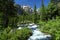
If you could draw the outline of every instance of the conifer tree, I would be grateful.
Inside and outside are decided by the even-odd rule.
[[[37,23],[37,13],[36,9],[36,5],[35,3],[34,10],[34,23]]]
[[[14,0],[0,0],[0,11],[3,12],[3,18],[2,16],[3,20],[3,25],[4,27],[8,27],[9,21],[9,17],[15,17],[16,15],[14,4]]]
[[[46,9],[44,5],[44,0],[42,0],[41,8],[40,11],[41,15],[40,16],[41,20],[45,20],[46,14]]]

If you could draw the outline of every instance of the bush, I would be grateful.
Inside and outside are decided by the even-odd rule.
[[[39,27],[41,31],[52,35],[52,40],[60,40],[60,19],[56,19],[54,20],[49,20],[48,22],[44,22],[44,25]]]
[[[11,31],[11,27],[10,29],[9,27],[4,30],[5,31],[0,32],[0,40],[26,40],[30,37],[32,33],[30,29],[26,28],[20,29],[22,30],[17,30],[14,32]]]
[[[28,28],[24,28],[20,30],[18,30],[16,31],[16,35],[18,39],[19,40],[26,40],[30,37],[32,33],[31,30],[28,29]]]

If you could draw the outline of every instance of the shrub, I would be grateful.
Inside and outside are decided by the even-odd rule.
[[[18,39],[19,40],[26,40],[30,37],[32,33],[31,30],[28,29],[28,28],[24,28],[20,30],[18,30],[16,31],[16,35]]]
[[[27,28],[22,28],[24,29],[17,30],[13,32],[12,30],[11,32],[12,29],[8,27],[8,29],[7,27],[4,31],[0,32],[0,40],[26,40],[30,37],[32,32],[31,31],[31,30]]]
[[[53,20],[49,20],[47,23],[46,21],[44,25],[39,27],[42,32],[48,33],[52,35],[52,40],[60,40],[60,19],[57,19]]]

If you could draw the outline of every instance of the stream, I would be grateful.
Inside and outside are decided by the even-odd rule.
[[[50,34],[46,34],[42,32],[38,29],[38,25],[37,25],[33,23],[32,23],[28,25],[28,28],[31,29],[33,34],[32,33],[32,37],[31,35],[27,40],[50,40],[51,39],[51,35]],[[22,27],[18,28],[21,29],[21,28]]]

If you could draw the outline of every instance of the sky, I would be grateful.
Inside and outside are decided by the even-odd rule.
[[[34,8],[35,3],[36,5],[36,7],[39,8],[41,7],[41,0],[15,0],[15,3],[21,5],[27,5],[31,7],[32,8]],[[51,0],[44,0],[45,7],[46,6],[47,6],[50,1]]]

